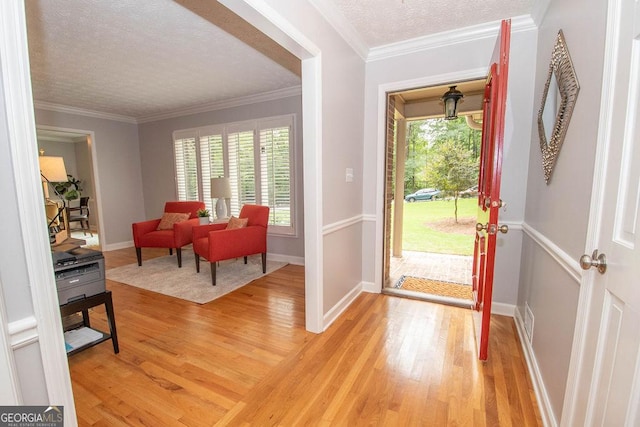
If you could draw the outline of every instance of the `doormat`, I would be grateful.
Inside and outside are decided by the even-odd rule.
[[[398,281],[394,288],[425,293],[447,297],[468,300],[473,300],[472,286],[433,280],[403,275]]]

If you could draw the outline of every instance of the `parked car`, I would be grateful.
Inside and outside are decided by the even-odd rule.
[[[459,197],[464,198],[477,197],[478,195],[478,185],[471,187],[459,193]]]
[[[409,194],[405,197],[405,201],[410,202],[425,200],[434,200],[440,198],[441,191],[433,188],[424,188],[426,189],[421,189],[413,193]]]

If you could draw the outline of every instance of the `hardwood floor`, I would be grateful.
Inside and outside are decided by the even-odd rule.
[[[470,310],[389,296],[363,293],[324,334],[312,334],[304,330],[304,268],[290,265],[208,304],[200,305],[109,281],[106,286],[112,290],[121,352],[116,356],[109,341],[69,357],[70,367],[79,425],[111,426],[130,425],[147,426],[276,425],[285,426],[328,425],[449,426],[534,426],[542,423],[512,318],[493,316],[489,362],[477,362]],[[133,248],[105,253],[107,268],[136,262]],[[92,326],[106,327],[103,310],[96,308],[92,313]],[[167,254],[144,249],[145,258]]]

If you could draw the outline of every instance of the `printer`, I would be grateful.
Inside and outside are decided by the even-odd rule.
[[[80,247],[76,247],[65,251],[61,251],[57,250],[52,252],[52,257],[58,296],[60,306],[73,301],[86,298],[106,291],[104,268],[104,258],[102,252]]]

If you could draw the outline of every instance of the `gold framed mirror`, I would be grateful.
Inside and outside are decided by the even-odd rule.
[[[545,182],[549,184],[569,123],[576,101],[579,90],[579,85],[562,30],[560,30],[556,38],[556,42],[553,50],[547,79],[544,89],[540,108],[538,114],[538,128]]]

